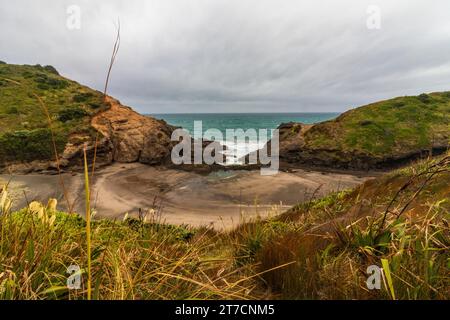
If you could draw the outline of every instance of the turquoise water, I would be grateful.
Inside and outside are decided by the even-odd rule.
[[[164,120],[169,124],[181,127],[189,131],[191,135],[194,133],[194,121],[202,121],[203,134],[207,129],[214,128],[219,129],[225,135],[226,129],[241,129],[246,130],[251,128],[256,129],[274,129],[282,123],[293,122],[300,122],[310,124],[329,120],[337,117],[340,113],[220,113],[194,114],[152,114],[153,117]]]
[[[210,140],[215,140],[226,146],[227,150],[223,152],[226,156],[226,164],[238,164],[242,163],[241,157],[247,154],[263,147],[267,141],[271,137],[271,130],[277,128],[281,123],[294,122],[299,122],[311,124],[332,119],[337,117],[340,113],[222,113],[194,114],[152,114],[153,117],[164,120],[169,124],[183,128],[196,138],[203,137]],[[255,129],[257,133],[253,136],[249,136],[247,132],[231,136],[226,134],[228,129],[234,130],[239,129],[246,131],[250,129]],[[223,136],[222,138],[214,137],[204,133],[209,129],[218,129]],[[201,131],[198,126],[194,129],[194,121],[201,121]],[[267,132],[265,136],[258,131],[265,128]]]

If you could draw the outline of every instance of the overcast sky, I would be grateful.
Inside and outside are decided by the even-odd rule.
[[[115,23],[120,17],[121,27],[121,46],[112,72],[109,93],[139,111],[149,113],[180,112],[285,112],[340,111],[385,98],[433,91],[450,90],[450,1],[446,0],[388,0],[384,1],[348,0],[307,1],[295,0],[152,0],[87,0],[83,1],[27,0],[0,1],[0,59],[9,63],[53,65],[65,76],[102,91],[116,31]],[[377,5],[381,11],[381,29],[368,29],[367,24],[369,5]],[[69,5],[78,5],[81,10],[80,29],[68,29],[67,24]]]

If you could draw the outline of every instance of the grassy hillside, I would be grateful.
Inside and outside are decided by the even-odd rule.
[[[448,139],[450,132],[450,92],[425,94],[415,97],[401,97],[375,103],[355,109],[345,113],[333,121],[322,126],[330,129],[334,123],[334,130],[320,130],[318,126],[306,134],[306,141],[308,145],[321,147],[326,146],[330,148],[335,147],[345,150],[357,150],[376,156],[394,155],[412,150],[429,148],[434,141]]]
[[[322,199],[313,199],[297,206],[279,217],[247,223],[229,232],[164,225],[158,219],[158,212],[151,210],[137,218],[122,221],[94,220],[91,231],[93,299],[223,299],[238,298],[359,299],[450,299],[450,231],[448,223],[450,216],[450,155],[446,156],[421,162],[370,181],[353,190],[340,191]],[[55,200],[44,206],[35,202],[19,212],[12,212],[5,187],[0,198],[0,297],[6,299],[86,299],[86,222],[80,216],[56,211]],[[384,272],[383,282],[379,290],[368,290],[365,283],[367,277],[366,270],[369,265],[383,266]],[[82,289],[69,291],[66,287],[67,267],[73,263],[83,268]]]
[[[59,153],[63,150],[70,134],[75,132],[92,133],[92,129],[90,125],[90,116],[105,108],[102,93],[93,90],[63,77],[51,66],[29,65],[16,65],[0,63],[0,124],[0,163],[7,161],[49,160],[54,158],[53,148],[49,126],[49,122],[45,112],[37,97],[41,99],[48,111],[55,135],[55,140]]]
[[[244,226],[237,234],[245,234],[242,241],[247,244],[247,250],[253,257],[253,261],[259,263],[258,270],[264,270],[293,261],[293,265],[263,275],[264,281],[271,290],[281,298],[298,299],[395,299],[450,299],[450,230],[448,222],[450,218],[450,156],[427,160],[369,181],[354,189],[338,192],[326,197],[298,205],[269,223],[278,223],[277,231],[267,236],[266,223]],[[384,268],[385,278],[381,290],[367,290],[367,266],[374,265],[381,267],[383,258],[389,265]],[[386,272],[391,274],[392,284],[388,283]]]
[[[340,115],[337,119],[317,124],[302,132],[293,129],[282,141],[281,156],[292,162],[304,162],[312,165],[316,164],[343,167],[365,168],[385,166],[397,160],[406,160],[429,150],[442,151],[448,146],[450,139],[450,92],[440,92],[416,96],[400,97],[371,104],[354,109]]]

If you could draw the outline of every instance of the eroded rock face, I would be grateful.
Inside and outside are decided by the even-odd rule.
[[[111,108],[93,117],[91,125],[99,131],[105,140],[102,145],[106,150],[110,149],[110,160],[120,162],[138,162],[150,164],[159,164],[164,162],[170,157],[170,153],[173,145],[170,138],[175,127],[168,125],[166,122],[142,115],[125,106],[121,105],[119,101],[107,96],[107,102],[111,104]],[[104,160],[109,161],[108,156]]]
[[[170,161],[170,156],[173,145],[171,141],[171,134],[175,128],[164,121],[141,115],[128,107],[121,105],[119,101],[107,96],[106,101],[111,107],[92,117],[91,124],[93,132],[77,132],[68,137],[68,141],[62,154],[58,155],[58,161],[39,161],[10,163],[3,167],[0,171],[20,173],[40,172],[57,173],[58,164],[61,170],[79,170],[83,168],[84,162],[84,148],[86,148],[89,166],[93,164],[95,154],[95,167],[101,167],[116,162],[128,163],[133,162],[139,162],[149,164],[164,164]],[[97,144],[95,138],[97,135]]]
[[[0,171],[23,173],[37,172],[56,173],[58,168],[64,171],[78,171],[83,169],[84,163],[84,149],[86,149],[87,158],[90,168],[95,163],[95,167],[103,167],[114,162],[125,163],[138,162],[153,165],[165,165],[174,166],[170,159],[172,149],[179,141],[171,141],[171,136],[176,127],[169,125],[165,121],[142,115],[136,112],[129,107],[123,105],[117,100],[108,96],[105,102],[109,105],[108,109],[102,111],[91,118],[91,125],[90,132],[77,132],[70,135],[62,153],[58,155],[58,162],[54,160],[10,163],[3,167]],[[178,167],[182,169],[197,170],[201,171],[206,165],[186,164]],[[202,144],[202,151],[212,142],[204,140]],[[194,150],[193,144],[194,140],[191,137],[192,150]],[[224,150],[224,145],[216,148]],[[192,164],[194,155],[192,151]]]

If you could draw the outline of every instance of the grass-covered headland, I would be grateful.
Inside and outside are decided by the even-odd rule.
[[[58,153],[62,152],[71,134],[78,133],[95,136],[95,132],[90,123],[91,116],[109,107],[103,103],[103,94],[59,75],[56,69],[52,66],[30,65],[17,65],[0,63],[0,164],[12,161],[54,160],[54,150],[49,122],[51,124]]]
[[[342,191],[298,205],[280,216],[269,219],[244,223],[235,230],[219,232],[204,228],[195,229],[187,227],[166,225],[159,221],[155,212],[142,213],[139,219],[126,219],[122,221],[92,220],[90,230],[86,228],[86,220],[78,214],[69,214],[57,211],[55,199],[46,204],[33,202],[19,212],[12,212],[7,187],[3,187],[0,197],[0,298],[6,299],[87,299],[87,232],[90,232],[92,299],[240,299],[259,298],[331,299],[450,299],[450,232],[448,223],[450,215],[450,155],[425,160],[365,183],[355,189]],[[381,289],[369,290],[366,285],[367,269],[371,264],[383,267]],[[67,269],[71,264],[82,267],[81,290],[67,290]]]
[[[400,164],[406,164],[415,159],[431,154],[442,154],[450,147],[450,92],[446,92],[424,93],[417,96],[405,96],[377,102],[349,110],[335,119],[310,126],[292,123],[287,125],[281,132],[280,139],[280,157],[290,163],[338,168],[369,169],[396,167]]]

